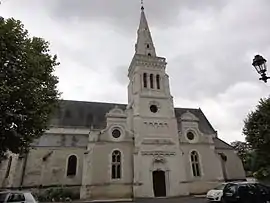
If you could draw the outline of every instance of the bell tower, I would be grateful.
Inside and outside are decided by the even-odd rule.
[[[166,59],[162,57],[157,57],[155,48],[145,14],[143,5],[142,5],[139,27],[137,31],[137,41],[135,45],[135,53],[131,63],[129,67],[128,75],[130,82],[128,88],[128,100],[129,106],[133,106],[135,116],[136,115],[145,116],[156,115],[170,117],[174,117],[174,110],[172,97],[170,92],[169,81],[169,76],[165,73],[166,65]],[[149,115],[149,109],[151,113]]]
[[[142,5],[139,27],[137,33],[137,40],[135,46],[135,52],[128,71],[128,76],[130,81],[128,87],[128,121],[130,129],[134,136],[134,153],[133,157],[134,163],[134,168],[133,191],[135,197],[154,197],[162,194],[157,194],[156,188],[160,188],[155,185],[157,174],[162,178],[163,182],[162,189],[163,187],[162,196],[177,196],[186,189],[180,187],[179,183],[186,179],[185,170],[179,171],[184,162],[179,146],[178,128],[174,109],[173,100],[170,91],[169,78],[166,72],[166,59],[162,57],[157,57],[156,51],[146,17],[144,8]]]

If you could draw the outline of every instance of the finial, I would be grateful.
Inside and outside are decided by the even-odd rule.
[[[144,9],[143,2],[144,4],[143,0],[141,0],[141,8],[142,12]]]

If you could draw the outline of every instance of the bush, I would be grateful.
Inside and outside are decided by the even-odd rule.
[[[72,192],[72,190],[70,189],[65,188],[61,187],[62,188],[50,188],[46,190],[45,191],[45,192],[37,194],[37,197],[38,201],[43,202],[61,202],[66,201],[66,202],[74,200],[79,199],[79,194],[77,193]]]
[[[254,173],[254,176],[256,179],[264,181],[265,180],[270,180],[270,167],[263,167],[261,168],[257,171]]]

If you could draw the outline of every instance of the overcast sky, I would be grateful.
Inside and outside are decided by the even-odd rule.
[[[270,91],[270,86],[258,80],[258,75],[250,64],[254,56],[257,52],[270,60],[270,0],[149,0],[145,0],[145,10],[158,56],[166,57],[168,62],[167,71],[170,77],[171,90],[176,107],[182,107],[201,108],[218,133],[220,137],[229,142],[236,140],[245,140],[242,134],[243,120],[249,111],[253,110],[261,97],[267,97]],[[114,102],[127,103],[127,70],[133,56],[140,13],[140,0],[2,0],[0,7],[0,15],[6,18],[13,17],[23,22],[31,35],[42,37],[50,42],[52,52],[58,55],[61,64],[56,71],[60,81],[59,88],[64,99],[77,100]]]

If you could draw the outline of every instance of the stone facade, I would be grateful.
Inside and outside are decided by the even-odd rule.
[[[51,187],[62,185],[79,189],[82,199],[147,197],[165,196],[169,197],[203,193],[220,182],[230,180],[245,179],[245,175],[241,161],[231,146],[219,139],[216,132],[200,109],[175,108],[169,85],[169,77],[166,73],[166,59],[162,57],[157,57],[155,49],[143,9],[142,9],[137,41],[135,48],[135,54],[129,67],[128,74],[130,82],[128,86],[128,105],[120,104],[72,101],[61,101],[61,106],[54,116],[51,122],[51,128],[39,139],[32,144],[33,149],[26,155],[22,157],[11,155],[12,161],[8,158],[1,163],[0,168],[1,173],[0,178],[3,187]]]

